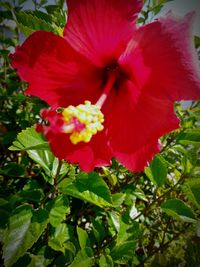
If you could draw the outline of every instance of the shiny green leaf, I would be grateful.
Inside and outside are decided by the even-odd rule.
[[[65,218],[67,214],[69,214],[70,211],[69,204],[67,197],[63,195],[64,196],[59,196],[55,199],[53,201],[53,205],[50,211],[49,216],[49,221],[51,225],[55,227],[59,226],[59,225]]]
[[[91,267],[95,265],[93,265],[94,263],[94,259],[93,252],[91,248],[87,248],[87,247],[79,251],[78,252],[75,258],[74,259],[74,260],[70,266],[71,267]]]
[[[200,129],[198,128],[194,128],[196,129],[190,129],[183,132],[179,134],[178,138],[177,136],[177,141],[178,143],[188,145],[186,144],[200,145]]]
[[[15,212],[15,214],[10,217],[8,227],[5,231],[3,245],[3,255],[5,267],[9,267],[13,265],[19,258],[25,254],[28,249],[32,247],[32,246],[38,239],[40,237],[46,226],[48,221],[48,216],[46,211],[41,209],[36,211],[33,210],[31,206],[27,205],[23,205],[18,207]]]
[[[66,245],[66,241],[69,240],[70,237],[69,236],[67,225],[63,223],[60,223],[55,229],[53,234],[50,238],[48,244],[50,247],[56,251],[60,251],[64,253],[65,251]],[[75,255],[75,252],[74,253]]]
[[[137,241],[128,241],[124,242],[118,245],[114,246],[110,253],[112,258],[113,258],[114,261],[127,259],[132,257],[133,251],[135,250],[136,242]]]
[[[113,261],[110,255],[101,255],[99,262],[99,266],[102,267],[113,267],[114,265]]]
[[[110,207],[112,206],[111,199],[111,195],[109,189],[107,185],[104,181],[98,174],[93,172],[94,173],[81,173],[77,176],[75,180],[66,179],[62,181],[59,185],[59,187],[60,191],[66,194],[82,200],[87,201],[100,207]]]
[[[43,139],[42,135],[36,132],[34,127],[32,127],[24,130],[20,133],[18,135],[16,141],[14,141],[12,146],[9,149],[13,151],[25,150],[42,149],[44,150],[49,148],[48,142]]]
[[[199,208],[200,208],[200,179],[189,179],[191,180],[187,180],[182,187],[183,190],[191,202]]]
[[[162,210],[168,214],[176,219],[180,219],[184,221],[191,222],[195,222],[195,217],[194,213],[191,208],[187,205],[181,200],[176,198],[172,199],[169,199],[161,205]]]
[[[162,186],[165,182],[167,175],[167,167],[165,162],[162,156],[158,154],[154,157],[153,161],[150,164],[150,166],[145,168],[145,173],[150,180],[156,185],[158,186]]]
[[[90,247],[90,242],[87,232],[81,228],[77,226],[77,233],[79,242],[81,249],[84,249],[86,247]]]
[[[47,19],[51,17],[46,14],[41,12],[34,13],[33,11],[21,11],[17,13],[16,12],[16,17],[18,25],[23,25],[23,26],[33,30],[34,31],[38,30],[53,31],[53,28],[51,24]],[[43,13],[43,18],[42,16]]]

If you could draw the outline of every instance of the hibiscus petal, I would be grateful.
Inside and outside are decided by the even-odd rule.
[[[194,13],[187,14],[184,18],[178,19],[174,17],[170,12],[165,17],[161,18],[157,21],[144,26],[137,30],[125,53],[121,58],[121,64],[124,64],[129,69],[132,74],[132,78],[136,80],[141,89],[150,95],[165,101],[165,99],[174,101],[183,100],[196,100],[200,99],[200,72],[199,63],[197,59],[197,54],[195,50],[192,32],[192,24],[194,17]],[[140,60],[139,65],[140,75],[138,75],[138,64],[135,63],[135,58]]]
[[[129,80],[122,85],[119,91],[113,92],[108,101],[107,105],[104,109],[106,125],[111,148],[112,148],[114,154],[119,161],[126,166],[133,164],[129,169],[134,170],[134,166],[140,165],[139,157],[136,164],[133,159],[136,159],[137,154],[141,159],[141,166],[146,162],[151,159],[153,150],[154,151],[155,145],[152,146],[148,144],[156,144],[159,137],[179,127],[179,121],[174,113],[173,106],[173,102],[165,100],[165,101],[152,97],[145,93],[141,94],[135,88],[133,83],[132,84]],[[141,153],[144,154],[144,158],[141,158]],[[145,155],[145,151],[147,151],[147,158]],[[127,158],[129,153],[131,159]],[[128,159],[129,163],[125,163]],[[123,154],[125,158],[123,161]],[[109,113],[107,109],[109,109]]]
[[[148,144],[142,147],[136,151],[132,153],[122,153],[117,151],[113,151],[115,156],[121,164],[125,166],[130,171],[135,171],[137,172],[142,171],[144,170],[144,166],[147,166],[148,164],[152,159],[155,154],[159,152],[159,146],[158,142],[156,142],[152,144]]]
[[[99,66],[104,66],[110,63],[119,56],[126,46],[132,35],[134,30],[134,23],[138,13],[142,6],[142,0],[67,0],[67,4],[69,9],[69,14],[67,24],[65,28],[64,35],[65,39],[73,46],[73,48],[88,58],[93,62]]]
[[[77,149],[65,156],[65,159],[69,161],[71,163],[79,163],[81,169],[88,172],[94,170],[94,167],[98,167],[107,166],[111,164],[111,157],[112,159],[113,155],[111,152],[110,146],[108,144],[107,139],[105,135],[105,132],[99,132],[101,133],[97,133],[97,135],[93,136],[92,140],[88,143],[87,144],[83,143],[78,144]]]
[[[49,143],[53,153],[61,160],[64,159],[71,163],[78,163],[83,171],[92,171],[96,167],[110,165],[112,155],[105,136],[105,132],[101,132],[96,134],[89,143],[82,142],[75,145],[71,143],[69,138],[69,134],[63,133],[63,128],[64,122],[60,114],[55,111],[51,110],[44,110],[40,113],[42,117],[50,123],[47,126],[43,125],[44,126],[39,125],[36,129],[41,132],[43,132]]]
[[[148,144],[156,144],[159,137],[179,127],[179,121],[174,112],[173,104],[175,100],[200,99],[200,73],[196,55],[191,37],[191,23],[193,15],[189,14],[182,19],[174,19],[170,13],[165,18],[140,28],[135,34],[132,40],[125,51],[118,60],[120,66],[130,80],[122,84],[120,88],[115,92],[113,92],[107,107],[111,112],[105,111],[107,115],[106,117],[108,132],[110,143],[116,157],[123,164],[131,170],[137,170],[146,162],[151,159],[156,147]]]
[[[29,83],[29,87],[26,92],[28,94],[39,97],[44,100],[53,107],[65,107],[70,104],[75,105],[82,103],[86,100],[89,100],[93,102],[97,99],[100,93],[101,81],[100,77],[102,70],[98,69],[89,63],[88,60],[83,57],[70,47],[66,40],[52,33],[41,31],[37,31],[30,36],[21,46],[17,47],[16,52],[11,56],[12,62],[12,66],[17,69],[21,78]]]

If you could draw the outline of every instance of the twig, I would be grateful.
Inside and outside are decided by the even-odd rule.
[[[168,248],[169,245],[174,241],[179,238],[180,235],[184,233],[186,229],[190,226],[189,222],[188,224],[185,224],[185,226],[182,231],[179,232],[175,234],[173,238],[165,243],[160,245],[159,247],[154,249],[144,260],[137,265],[137,267],[143,267],[145,262],[149,259],[154,255],[155,255],[155,254],[160,252],[161,253]]]
[[[62,161],[59,161],[57,169],[56,174],[54,178],[54,187],[56,188],[58,183],[58,179],[62,165]]]
[[[178,181],[176,184],[163,194],[152,202],[153,203],[148,204],[150,205],[146,207],[135,217],[134,216],[134,220],[138,219],[141,215],[145,214],[146,216],[147,212],[149,212],[151,207],[155,204],[161,202],[162,199],[176,188],[186,177],[184,176],[182,176]]]

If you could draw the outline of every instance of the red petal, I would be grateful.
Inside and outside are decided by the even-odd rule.
[[[138,13],[142,6],[142,0],[67,0],[67,4],[69,8],[69,15],[66,27],[64,33],[65,38],[73,47],[76,50],[91,60],[91,61],[100,66],[105,66],[118,57],[125,48],[133,33],[134,29],[134,23]]]
[[[65,107],[70,104],[75,105],[82,103],[86,100],[94,101],[98,98],[100,93],[99,91],[101,79],[99,78],[102,71],[96,68],[69,46],[65,39],[51,33],[41,31],[37,31],[30,36],[21,46],[17,48],[15,53],[11,56],[12,62],[12,66],[17,69],[21,78],[29,83],[29,87],[26,92],[28,94],[40,97],[53,107]]]
[[[42,130],[49,143],[51,148],[53,152],[60,160],[63,159],[67,160],[70,163],[78,163],[83,171],[92,171],[96,167],[110,165],[110,163],[112,156],[110,149],[108,146],[105,135],[105,132],[101,132],[96,134],[89,143],[84,143],[82,142],[76,145],[72,144],[69,138],[69,135],[63,132],[62,128],[64,124],[61,116],[54,111],[50,110],[44,110],[41,115],[44,115],[43,118],[49,121],[49,125],[37,128],[40,132]]]
[[[148,164],[152,159],[155,154],[159,152],[159,145],[157,141],[156,143],[150,144],[148,144],[142,147],[136,151],[132,153],[122,153],[115,151],[113,152],[115,156],[121,164],[131,171],[136,171],[136,172],[145,170],[144,169],[144,166],[147,166]]]
[[[112,148],[117,159],[123,164],[127,166],[126,162],[127,154],[137,161],[137,165],[135,165],[131,159],[128,165],[133,164],[129,169],[134,170],[134,166],[139,165],[141,159],[141,165],[152,157],[152,151],[156,151],[148,144],[156,144],[159,137],[179,127],[179,121],[175,115],[173,109],[173,102],[167,100],[163,101],[150,96],[144,93],[137,95],[136,89],[131,82],[125,82],[117,92],[113,92],[105,109],[106,126],[108,130],[108,134],[111,147]],[[140,157],[141,153],[145,154],[146,146],[148,151],[147,157],[135,159],[137,156]],[[123,154],[125,158],[123,161]]]
[[[105,136],[102,136],[102,133],[97,133],[97,135],[93,137],[92,141],[88,143],[81,143],[74,145],[70,142],[68,134],[60,134],[52,135],[48,140],[51,148],[54,154],[60,159],[64,159],[70,163],[78,163],[83,171],[93,171],[94,167],[98,167],[110,165],[112,155],[106,141]]]
[[[98,167],[107,166],[111,164],[111,159],[114,155],[112,154],[105,135],[105,132],[100,132],[93,136],[91,141],[87,144],[83,143],[78,144],[76,148],[70,153],[66,153],[65,159],[70,162],[73,163],[79,163],[80,166],[83,171],[91,171],[95,168],[93,167]]]
[[[107,128],[111,146],[117,159],[130,170],[141,170],[157,151],[156,143],[159,137],[179,127],[178,120],[174,113],[173,106],[174,101],[179,100],[196,99],[200,98],[200,75],[199,68],[190,33],[190,25],[192,18],[192,14],[187,15],[183,20],[175,20],[170,14],[165,18],[143,27],[136,32],[132,40],[123,54],[119,59],[119,64],[131,81],[124,83],[115,93],[113,92],[107,107],[111,112],[105,111],[107,114]]]
[[[132,79],[134,79],[140,87],[142,91],[146,91],[150,95],[163,100],[163,101],[168,100],[174,101],[181,100],[191,100],[200,99],[200,70],[196,52],[194,46],[193,36],[191,31],[194,14],[190,13],[181,19],[174,18],[170,12],[168,15],[160,19],[137,30],[132,40],[129,45],[127,50],[121,58],[122,63],[128,68],[132,75]]]

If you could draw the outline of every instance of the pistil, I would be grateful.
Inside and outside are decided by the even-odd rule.
[[[109,74],[109,77],[106,84],[102,94],[98,100],[95,105],[100,107],[101,109],[106,100],[116,80],[116,73],[115,71],[111,71]]]

